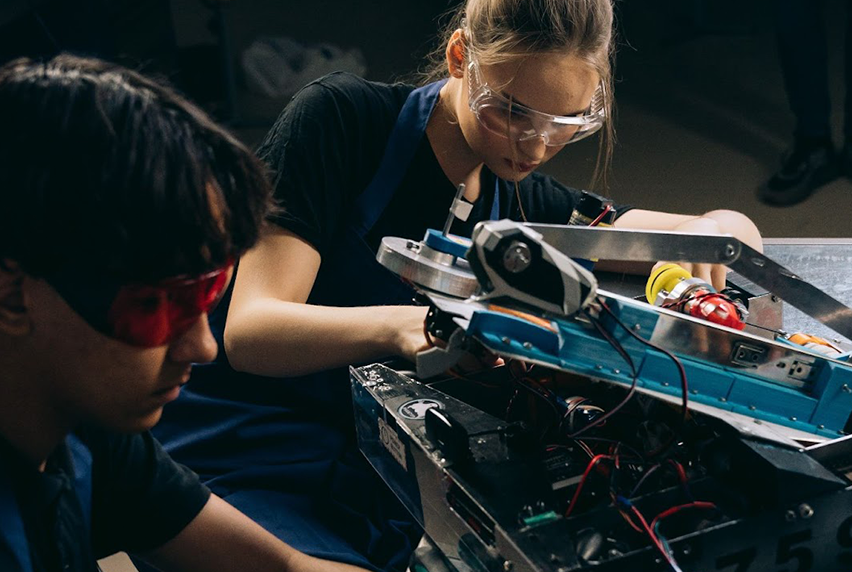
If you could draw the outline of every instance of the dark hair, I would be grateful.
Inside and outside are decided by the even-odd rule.
[[[61,55],[43,63],[21,58],[0,68],[0,259],[13,259],[28,273],[40,277],[66,268],[105,273],[130,279],[145,280],[205,272],[241,254],[257,241],[264,218],[273,207],[271,191],[263,166],[246,147],[212,121],[205,113],[168,88],[131,70],[97,60]]]

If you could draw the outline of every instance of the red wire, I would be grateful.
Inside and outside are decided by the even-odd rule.
[[[581,491],[591,471],[597,463],[603,459],[612,459],[613,457],[609,455],[604,455],[600,454],[592,458],[584,472],[566,511],[564,516],[567,518],[573,510],[579,497]]]
[[[714,510],[717,508],[714,503],[701,501],[697,501],[689,503],[675,506],[664,511],[655,517],[649,526],[653,529],[657,522],[681,511],[681,510],[693,508],[700,509]]]
[[[654,532],[652,526],[649,525],[641,513],[635,505],[631,505],[630,508],[639,520],[646,534],[647,534],[654,545],[664,557],[666,561],[670,563],[672,562],[671,557],[667,551],[666,551],[661,542]]]
[[[599,214],[597,218],[592,221],[589,225],[591,227],[597,226],[602,220],[612,209],[612,205],[606,205],[603,211]]]
[[[686,474],[685,470],[682,464],[670,458],[668,462],[672,464],[675,468],[678,474],[678,476],[682,484],[686,485],[688,482],[688,478]]]

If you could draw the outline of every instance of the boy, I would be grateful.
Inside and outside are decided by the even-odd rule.
[[[291,549],[202,486],[192,472],[174,463],[147,433],[188,380],[191,363],[213,360],[217,348],[205,319],[232,276],[232,261],[256,242],[272,200],[262,167],[243,146],[177,94],[131,71],[93,60],[60,56],[44,64],[21,59],[0,67],[0,405],[0,571],[96,571],[95,559],[122,550],[137,553],[164,570],[358,570],[353,567],[317,560]]]

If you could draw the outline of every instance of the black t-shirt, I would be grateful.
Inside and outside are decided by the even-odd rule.
[[[413,86],[401,84],[390,85],[367,81],[351,74],[336,72],[319,79],[302,89],[283,111],[258,151],[258,156],[271,167],[276,196],[284,210],[272,218],[276,224],[306,239],[324,256],[334,243],[345,224],[354,202],[370,183],[378,168],[397,117]],[[420,240],[428,228],[442,228],[456,190],[439,165],[428,140],[424,135],[396,192],[376,223],[364,238],[375,251],[385,235]],[[539,173],[533,173],[520,182],[519,189],[524,212],[529,220],[541,223],[567,224],[580,192]],[[482,168],[481,183],[482,191],[467,222],[456,221],[451,230],[454,234],[469,236],[476,222],[489,218],[496,182],[500,195],[500,218],[521,219],[514,185],[495,176],[486,168]],[[619,215],[627,209],[618,205]]]
[[[69,452],[64,443],[50,455],[43,473],[0,436],[0,463],[12,483],[29,543],[34,572],[51,572],[61,570],[72,572],[93,572],[97,570],[95,560],[120,551],[138,552],[156,548],[173,538],[198,514],[208,500],[210,492],[189,469],[174,462],[149,433],[121,435],[96,429],[83,429],[77,435],[92,453],[92,490],[91,531],[86,529],[84,517],[74,484],[74,472]]]

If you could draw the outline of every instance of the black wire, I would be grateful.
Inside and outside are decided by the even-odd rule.
[[[586,315],[590,321],[602,336],[625,360],[628,364],[631,370],[631,374],[632,382],[627,394],[615,407],[605,414],[584,427],[573,433],[568,435],[568,438],[575,439],[580,435],[589,430],[600,425],[617,412],[631,399],[635,392],[637,383],[637,372],[633,361],[620,342],[610,335],[596,317],[592,315],[587,311]]]
[[[667,350],[654,344],[638,335],[615,315],[602,298],[598,298],[597,301],[601,306],[616,322],[626,332],[641,343],[664,354],[672,360],[678,369],[681,383],[682,393],[682,423],[685,425],[688,417],[688,385],[686,373],[682,363],[676,356]]]
[[[581,438],[584,441],[591,441],[607,443],[612,444],[619,445],[624,448],[642,462],[645,460],[644,456],[640,454],[637,450],[624,442],[613,439],[604,438],[595,436],[596,437],[585,436]]]

